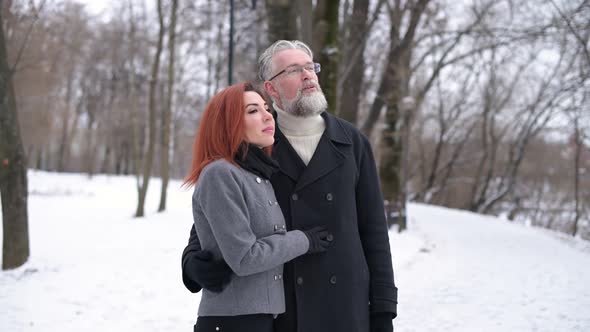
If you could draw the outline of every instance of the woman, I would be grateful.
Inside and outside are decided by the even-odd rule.
[[[194,222],[202,249],[212,252],[214,259],[224,259],[235,274],[227,285],[219,294],[203,289],[195,332],[208,331],[254,331],[259,332],[272,331],[273,318],[285,311],[284,294],[282,276],[283,263],[301,255],[326,251],[329,244],[325,227],[318,227],[305,231],[286,231],[284,219],[268,178],[278,169],[276,162],[269,157],[274,138],[274,120],[264,99],[248,82],[230,86],[214,96],[207,106],[200,123],[194,146],[192,169],[185,182],[186,185],[195,185],[192,203]]]

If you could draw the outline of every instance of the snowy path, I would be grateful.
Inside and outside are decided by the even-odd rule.
[[[22,268],[0,272],[0,331],[111,331],[116,332],[191,331],[200,297],[185,290],[180,279],[180,255],[187,239],[191,221],[190,192],[180,191],[178,181],[170,183],[169,211],[163,214],[154,213],[158,198],[159,181],[151,181],[144,220],[131,218],[136,198],[134,178],[97,176],[90,181],[86,176],[30,172],[30,220],[31,258]],[[446,331],[455,332],[505,331],[512,332],[539,331],[590,331],[590,245],[540,230],[523,227],[493,218],[413,203],[410,207],[410,230],[402,234],[390,233],[396,280],[399,290],[399,317],[394,321],[396,332]]]
[[[412,222],[409,234],[422,240],[421,247],[413,246],[414,255],[405,255],[395,267],[397,284],[400,289],[399,318],[395,322],[397,332],[422,331],[590,331],[590,252],[573,247],[577,242],[570,239],[564,239],[542,230],[528,228],[489,217],[437,207],[413,204],[410,211]],[[395,252],[405,250],[411,246],[397,248],[392,237],[392,248],[395,262]],[[399,239],[404,243],[403,236]]]

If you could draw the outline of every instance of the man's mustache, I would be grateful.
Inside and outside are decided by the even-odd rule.
[[[318,82],[314,80],[307,80],[303,85],[300,90],[301,91],[304,89],[312,87],[316,88],[318,91],[322,91],[321,90],[320,86]]]

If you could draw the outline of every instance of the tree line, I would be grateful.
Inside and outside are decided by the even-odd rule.
[[[256,80],[256,56],[276,39],[299,39],[309,44],[322,68],[319,79],[332,111],[358,127],[373,141],[384,197],[399,214],[399,230],[405,229],[405,201],[415,201],[499,215],[590,239],[590,83],[590,2],[586,0],[473,1],[429,0],[362,0],[246,1],[234,1],[234,80]],[[230,4],[224,1],[130,0],[118,2],[100,16],[76,1],[1,1],[4,52],[0,52],[0,96],[2,100],[0,153],[9,166],[3,165],[1,176],[5,242],[7,219],[16,203],[26,190],[24,167],[53,171],[136,175],[138,197],[135,216],[143,216],[150,176],[163,177],[158,211],[165,210],[168,178],[183,178],[190,164],[192,139],[206,101],[227,83]],[[19,174],[11,165],[19,165],[19,154],[22,166]]]

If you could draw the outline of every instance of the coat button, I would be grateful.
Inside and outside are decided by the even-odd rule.
[[[302,277],[298,277],[296,280],[296,281],[298,285],[302,285],[303,283],[303,279]]]
[[[327,201],[331,201],[333,200],[333,196],[332,193],[327,193],[326,195],[326,199]]]
[[[326,238],[326,240],[330,242],[333,241],[333,236],[332,234],[328,234]]]
[[[286,232],[286,226],[284,225],[274,225],[274,233],[277,234],[285,234]]]
[[[260,184],[262,182],[261,178],[257,177],[256,178],[256,182]]]
[[[298,199],[298,195],[297,194],[293,194],[292,196],[292,200],[295,201],[299,200]]]
[[[336,284],[337,280],[335,275],[332,275],[329,280],[330,284],[334,284],[332,285]]]
[[[269,184],[269,180],[265,180],[265,183],[268,184]]]
[[[272,200],[269,200],[268,202],[271,207],[273,204]]]

